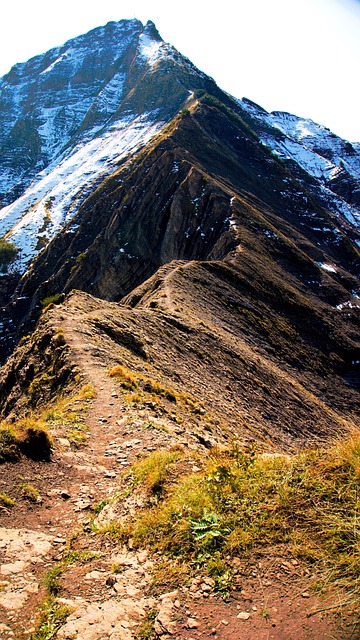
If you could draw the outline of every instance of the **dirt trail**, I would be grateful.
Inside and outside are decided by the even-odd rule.
[[[159,414],[151,401],[137,408],[125,403],[116,381],[108,375],[107,365],[115,362],[108,359],[96,336],[75,317],[71,308],[63,307],[58,313],[73,364],[82,372],[83,381],[93,384],[95,394],[86,416],[87,444],[76,451],[63,439],[57,439],[52,463],[27,462],[23,467],[8,464],[3,467],[8,481],[19,482],[18,476],[38,484],[43,502],[12,512],[2,512],[3,527],[0,531],[0,640],[29,638],[33,632],[38,609],[45,596],[42,580],[47,571],[63,561],[69,550],[69,540],[73,538],[77,553],[91,554],[86,562],[75,561],[66,566],[61,577],[61,600],[73,611],[54,637],[65,640],[132,640],[141,621],[155,611],[155,637],[164,640],[211,640],[319,640],[358,640],[359,635],[350,618],[331,612],[332,600],[323,602],[313,594],[310,587],[317,577],[304,563],[291,557],[286,549],[268,550],[262,557],[233,559],[234,576],[227,602],[213,592],[211,579],[200,573],[177,590],[169,585],[151,592],[152,572],[162,559],[145,551],[134,552],[106,535],[96,535],[89,525],[94,515],[93,506],[109,499],[117,492],[120,474],[139,455],[179,443],[192,445],[181,431],[171,430],[171,420]],[[172,270],[165,278],[166,303],[173,309],[171,284]],[[96,312],[88,311],[95,318]],[[82,312],[88,316],[85,306]]]

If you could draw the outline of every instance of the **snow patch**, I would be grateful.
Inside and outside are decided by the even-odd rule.
[[[332,265],[327,263],[316,262],[317,265],[324,270],[328,272],[335,273],[337,272],[336,268]]]
[[[161,55],[161,51],[163,42],[152,39],[148,34],[142,33],[139,37],[139,52],[141,57],[147,60],[148,64],[152,67]]]

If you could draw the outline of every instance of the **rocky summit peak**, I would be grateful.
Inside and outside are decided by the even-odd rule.
[[[144,28],[144,34],[148,35],[148,36],[157,41],[162,42],[163,40],[158,31],[153,21],[149,20],[148,20]]]

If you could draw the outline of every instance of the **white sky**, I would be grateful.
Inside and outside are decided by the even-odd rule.
[[[8,72],[13,64],[24,61],[108,21],[136,17],[144,23],[149,19],[153,20],[164,40],[171,43],[203,71],[213,77],[221,88],[239,98],[246,96],[268,110],[281,110],[312,119],[350,141],[360,141],[360,0],[221,0],[201,2],[194,0],[180,0],[176,2],[161,0],[60,0],[52,4],[48,0],[5,0],[0,11],[0,76]]]

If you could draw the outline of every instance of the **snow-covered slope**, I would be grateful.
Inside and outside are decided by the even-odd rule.
[[[314,185],[309,183],[309,190],[315,191],[322,203],[335,213],[342,215],[354,226],[360,227],[360,162],[359,143],[353,144],[338,137],[327,128],[314,122],[310,119],[304,119],[288,113],[278,111],[270,113],[249,100],[245,99],[238,102],[242,108],[250,115],[262,142],[268,146],[279,158],[296,162],[303,171],[316,181]],[[307,176],[299,175],[299,178],[303,183]]]
[[[77,144],[69,155],[65,153],[54,161],[35,178],[33,182],[14,203],[2,209],[0,213],[0,234],[4,235],[8,229],[12,229],[8,237],[19,250],[19,256],[13,268],[24,270],[37,252],[51,240],[75,214],[80,204],[99,181],[111,172],[121,159],[126,157],[151,139],[151,138],[163,124],[154,122],[153,114],[149,113],[117,122],[105,133],[86,142]]]
[[[80,204],[93,188],[131,154],[149,141],[177,112],[189,94],[187,83],[191,86],[205,76],[160,37],[153,23],[149,21],[145,27],[137,20],[125,20],[107,24],[29,61],[15,66],[0,82],[0,203],[4,204],[0,212],[0,236],[12,241],[19,250],[18,256],[11,269],[22,274],[36,255],[63,227],[76,213]],[[170,86],[168,78],[170,69],[176,67],[177,75]]]

